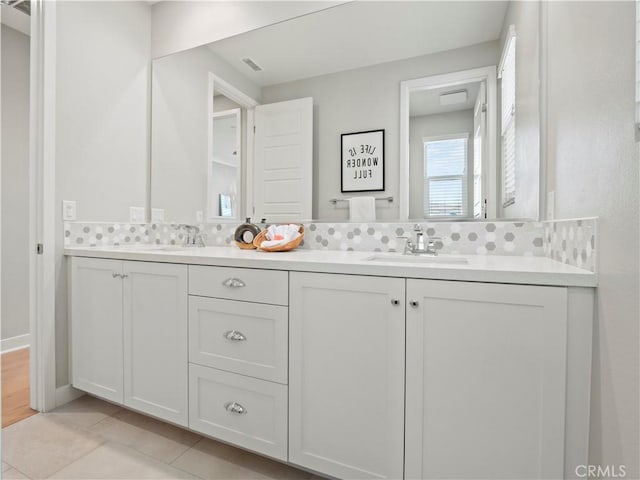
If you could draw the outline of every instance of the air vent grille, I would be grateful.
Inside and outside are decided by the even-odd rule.
[[[30,0],[0,0],[0,3],[14,8],[18,10],[27,15],[30,15],[31,11],[31,7]]]
[[[262,71],[264,70],[250,58],[243,58],[242,61],[243,62],[248,65],[251,69],[257,72]]]

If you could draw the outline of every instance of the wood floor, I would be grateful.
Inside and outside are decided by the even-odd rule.
[[[1,354],[2,411],[2,428],[3,428],[38,413],[30,408],[29,369],[29,347],[15,351]]]

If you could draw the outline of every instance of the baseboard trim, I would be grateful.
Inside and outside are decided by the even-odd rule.
[[[30,345],[30,334],[23,334],[25,335],[14,336],[0,341],[0,352],[5,353],[29,347]]]
[[[86,394],[83,391],[76,389],[69,384],[56,388],[55,400],[56,408],[70,402]]]

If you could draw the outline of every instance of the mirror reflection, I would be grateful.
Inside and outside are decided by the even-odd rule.
[[[401,2],[352,2],[155,60],[153,64],[151,204],[155,218],[178,222],[239,220],[246,216],[270,221],[295,220],[349,221],[351,197],[373,196],[376,221],[391,221],[411,219],[472,220],[490,218],[538,219],[539,185],[538,2]],[[341,134],[384,130],[384,191],[341,192]],[[235,109],[236,158],[221,160],[217,151],[232,145],[230,132],[219,138],[217,118],[231,118]]]

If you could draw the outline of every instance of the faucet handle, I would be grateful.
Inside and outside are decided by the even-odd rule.
[[[423,232],[423,228],[418,224],[416,224],[418,223],[414,224],[413,229],[414,232]]]

